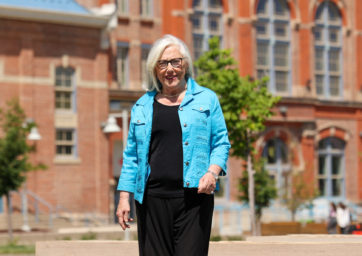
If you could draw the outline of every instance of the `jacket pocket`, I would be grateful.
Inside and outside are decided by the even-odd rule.
[[[144,118],[139,118],[136,116],[132,122],[133,127],[134,125],[135,135],[135,136],[137,143],[142,142],[144,141],[145,137],[146,130],[145,129],[145,123],[146,125]]]
[[[192,106],[192,114],[193,124],[198,127],[206,127],[207,125],[207,120],[210,114],[210,110],[209,106],[200,104],[198,104]]]

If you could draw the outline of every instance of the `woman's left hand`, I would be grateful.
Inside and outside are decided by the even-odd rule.
[[[215,177],[210,173],[208,172],[200,179],[198,189],[198,193],[213,194],[216,187],[216,181]]]

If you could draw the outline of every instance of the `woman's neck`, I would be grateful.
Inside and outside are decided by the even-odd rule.
[[[167,90],[163,90],[159,93],[156,96],[156,100],[161,103],[165,105],[180,105],[186,93],[187,88],[187,84],[185,83],[183,86],[178,88],[178,90],[171,90],[173,91]]]

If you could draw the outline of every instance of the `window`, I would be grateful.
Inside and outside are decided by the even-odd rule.
[[[315,82],[316,92],[318,96],[326,98],[335,97],[342,97],[343,92],[342,85],[343,84],[341,72],[342,62],[341,54],[342,50],[342,42],[341,38],[342,32],[342,23],[340,14],[336,5],[330,1],[326,1],[320,5],[316,12],[314,34],[314,41],[315,73]]]
[[[118,10],[118,14],[122,16],[123,15],[127,15],[129,11],[129,0],[117,0],[118,6],[117,5]]]
[[[153,1],[151,0],[141,0],[140,3],[140,12],[141,16],[146,17],[152,17],[153,15]]]
[[[209,0],[209,8],[217,8],[221,7],[221,4],[219,0]]]
[[[74,73],[74,69],[69,67],[65,68],[66,67],[58,67],[56,68],[55,77],[55,108],[59,110],[71,110],[75,108],[75,96]]]
[[[192,26],[194,31],[201,32],[203,27],[202,24],[202,16],[200,14],[196,14],[194,15],[193,15],[191,19],[192,21]]]
[[[120,88],[128,88],[129,68],[128,58],[129,50],[128,43],[123,43],[119,42],[118,44],[117,53],[117,76],[118,84]]]
[[[289,94],[291,89],[290,82],[291,84],[290,37],[290,16],[288,7],[285,0],[261,0],[258,5],[257,12],[258,20],[255,25],[257,42],[257,52],[256,54],[257,62],[256,71],[258,80],[264,76],[269,76],[268,88],[273,93]]]
[[[194,35],[193,38],[193,44],[194,54],[194,58],[197,59],[201,56],[202,53],[204,48],[203,43],[203,37],[198,35]]]
[[[268,0],[260,0],[258,5],[257,8],[257,12],[259,16],[262,16],[267,15],[267,9],[269,9],[268,4]]]
[[[266,161],[266,168],[269,172],[270,176],[274,180],[278,190],[280,192],[285,188],[288,183],[287,182],[291,168],[288,157],[288,150],[285,144],[280,138],[274,138],[267,141],[262,154]]]
[[[194,13],[191,17],[192,28],[193,48],[194,60],[198,59],[204,51],[208,50],[208,39],[215,36],[219,38],[221,44],[222,36],[222,7],[221,0],[194,0],[193,3]]]
[[[319,193],[320,191],[320,196],[329,198],[334,197],[344,198],[344,154],[345,143],[341,140],[333,137],[329,137],[324,139],[319,142],[318,153],[318,176],[317,174]]]
[[[57,157],[75,157],[76,155],[76,151],[75,149],[76,145],[75,130],[73,129],[56,129],[56,139],[55,137],[56,145],[56,153]]]
[[[147,74],[147,69],[146,65],[147,59],[151,46],[152,45],[146,44],[142,44],[141,55],[141,80],[142,82],[145,81]]]
[[[193,7],[200,7],[201,5],[201,1],[203,0],[194,0],[193,3]]]

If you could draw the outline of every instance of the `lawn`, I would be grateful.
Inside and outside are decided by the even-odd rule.
[[[11,242],[6,245],[1,245],[0,248],[0,254],[35,254],[35,246],[31,245],[20,245],[15,242]]]

